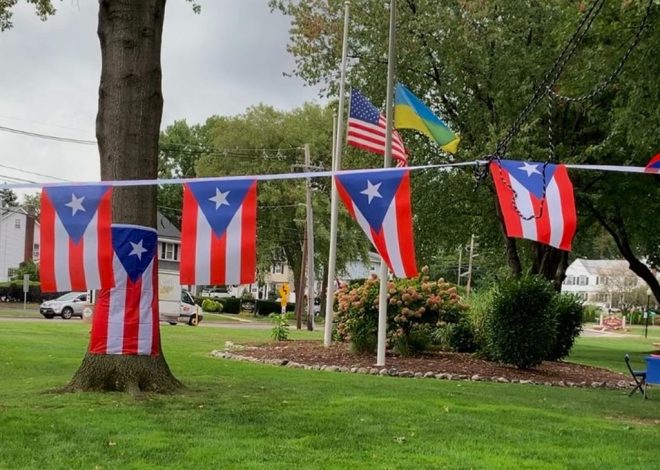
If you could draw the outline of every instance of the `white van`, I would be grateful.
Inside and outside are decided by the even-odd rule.
[[[192,326],[197,325],[203,318],[200,307],[195,304],[191,294],[180,286],[178,272],[163,271],[159,271],[159,310],[160,320],[175,325],[179,322],[186,323]]]

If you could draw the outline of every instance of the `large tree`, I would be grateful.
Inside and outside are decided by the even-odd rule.
[[[161,42],[166,0],[99,0],[98,31],[102,60],[96,131],[101,163],[101,179],[106,180],[149,179],[157,177],[158,142],[163,103],[161,87]],[[156,356],[87,355],[66,389],[73,390],[111,390],[135,392],[146,391],[168,392],[181,387],[181,383],[173,377],[162,353]],[[156,189],[153,185],[129,188],[115,188],[113,195],[113,222],[156,227]],[[0,29],[11,27],[11,8],[16,4],[16,0],[0,3]],[[55,11],[51,0],[27,0],[36,6],[38,14],[44,19]],[[192,1],[195,11],[200,8]]]
[[[556,0],[533,2],[514,0],[457,0],[445,3],[426,0],[403,0],[398,2],[397,39],[397,74],[463,137],[457,160],[472,160],[492,154],[578,25],[591,3]],[[646,0],[623,0],[606,3],[552,91],[571,96],[586,94],[605,80],[617,67],[648,9],[652,9],[639,43],[618,76],[591,99],[570,102],[560,99],[543,102],[522,125],[505,152],[509,158],[545,161],[549,158],[571,162],[643,165],[658,148],[652,139],[660,125],[660,112],[657,104],[659,63],[656,59],[660,42],[657,8]],[[580,237],[592,223],[599,223],[613,238],[632,269],[649,283],[656,297],[660,297],[660,287],[642,258],[653,259],[660,245],[654,206],[636,199],[657,200],[660,187],[648,176],[597,175],[573,172],[580,218]],[[501,230],[490,183],[486,181],[478,192],[471,195],[473,184],[468,177],[447,178],[434,172],[415,173],[413,183],[413,195],[417,216],[416,232],[422,250],[457,242],[443,227],[449,221],[465,244],[467,231],[480,235],[483,244]],[[336,92],[339,70],[343,2],[339,0],[315,0],[307,2],[271,0],[270,5],[292,17],[290,50],[297,58],[295,73],[310,83],[324,84],[329,95]],[[352,3],[352,27],[349,41],[350,83],[359,87],[378,104],[382,102],[385,92],[387,33],[387,10],[377,0]],[[569,259],[567,253],[534,243],[505,238],[500,251],[514,275],[529,270],[561,284]],[[424,140],[404,132],[415,163],[447,161]],[[555,152],[551,155],[548,134],[553,135]],[[449,235],[443,239],[433,237],[437,234]]]

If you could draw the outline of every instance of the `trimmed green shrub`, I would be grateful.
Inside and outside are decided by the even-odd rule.
[[[240,304],[242,299],[234,297],[224,297],[215,299],[222,304],[222,311],[225,313],[238,314],[241,310]]]
[[[555,294],[551,284],[544,280],[534,277],[524,277],[504,281],[494,289],[492,309],[487,316],[485,333],[487,337],[489,352],[496,360],[524,369],[533,367],[541,363],[554,343],[556,331],[556,322],[552,304]]]
[[[549,350],[546,359],[549,360],[558,360],[568,356],[576,338],[577,338],[582,330],[583,309],[583,303],[578,297],[568,294],[561,294],[555,296],[552,304],[552,308],[556,323],[554,339],[554,343]]]
[[[255,311],[256,315],[264,316],[268,316],[273,313],[277,314],[281,313],[281,306],[280,302],[273,301],[267,300],[257,300],[256,302]],[[295,309],[295,303],[287,303],[286,311],[291,311]]]
[[[595,323],[599,322],[599,318],[602,311],[600,307],[593,305],[583,305],[583,323]]]
[[[211,299],[207,298],[208,299],[204,299],[201,306],[203,311],[206,312],[214,313],[218,313],[222,311],[222,307],[221,303]]]

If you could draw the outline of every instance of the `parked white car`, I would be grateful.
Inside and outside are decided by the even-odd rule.
[[[45,318],[50,319],[54,318],[54,316],[60,316],[64,319],[69,319],[75,316],[83,317],[83,310],[88,301],[88,294],[85,292],[70,292],[59,297],[59,298],[52,300],[43,302],[40,306],[40,312]]]

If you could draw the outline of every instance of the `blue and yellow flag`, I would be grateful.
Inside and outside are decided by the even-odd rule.
[[[439,144],[443,150],[452,153],[456,153],[460,138],[456,134],[452,132],[442,120],[433,114],[433,112],[426,106],[407,88],[403,84],[398,83],[395,88],[394,127],[398,129],[414,129],[420,131]]]

